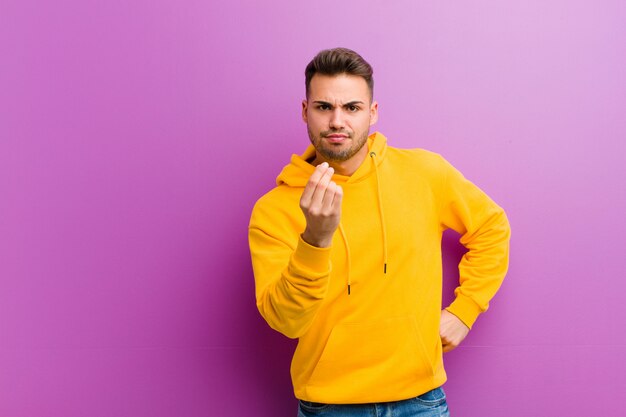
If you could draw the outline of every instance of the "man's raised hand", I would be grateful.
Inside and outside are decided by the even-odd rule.
[[[302,236],[303,240],[311,245],[318,247],[330,247],[332,242],[333,235],[339,225],[341,213],[341,205],[343,194],[342,188],[331,180],[334,170],[325,162],[317,166],[306,185],[300,200],[300,207],[304,214],[306,221],[306,227]]]

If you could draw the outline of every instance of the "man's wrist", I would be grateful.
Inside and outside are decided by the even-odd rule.
[[[302,239],[307,243],[312,246],[323,248],[327,248],[331,246],[332,242],[332,238],[317,238],[311,234],[307,229],[301,235]]]

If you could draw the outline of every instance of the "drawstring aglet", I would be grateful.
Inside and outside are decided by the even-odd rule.
[[[384,274],[388,273],[387,272],[387,263],[384,263]]]
[[[351,286],[352,285],[348,284],[348,295],[350,295],[351,291]]]

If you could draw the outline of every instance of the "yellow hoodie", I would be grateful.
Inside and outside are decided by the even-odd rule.
[[[259,311],[271,327],[291,338],[300,338],[290,368],[296,397],[303,400],[327,403],[361,403],[394,401],[414,397],[442,385],[446,381],[439,333],[442,281],[441,239],[444,230],[451,227],[462,235],[461,242],[469,249],[459,265],[461,285],[455,291],[456,299],[447,309],[470,328],[498,289],[508,267],[509,224],[502,209],[440,156],[423,150],[405,150],[388,147],[384,136],[375,132],[368,138],[369,156],[351,177],[334,175],[333,180],[342,186],[344,192],[341,222],[330,248],[318,248],[307,244],[299,237],[305,228],[305,219],[299,207],[299,199],[314,167],[307,162],[316,153],[311,145],[302,156],[295,155],[277,178],[277,187],[259,199],[253,210],[249,227],[249,240],[256,285],[256,298]]]

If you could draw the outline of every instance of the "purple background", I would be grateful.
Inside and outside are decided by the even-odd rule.
[[[294,343],[271,330],[256,312],[246,227],[253,202],[269,188],[291,153],[300,153],[308,143],[300,113],[305,65],[319,49],[345,45],[362,53],[374,66],[381,121],[376,126],[395,147],[423,147],[441,153],[506,209],[513,227],[511,268],[503,288],[462,346],[445,357],[450,381],[445,385],[454,417],[626,415],[626,345],[624,291],[626,81],[626,4],[623,0],[449,1],[271,1],[186,1],[2,0],[0,7],[0,417],[153,416],[295,416],[288,368]],[[463,250],[449,233],[444,239],[447,301],[457,278],[455,265]]]

